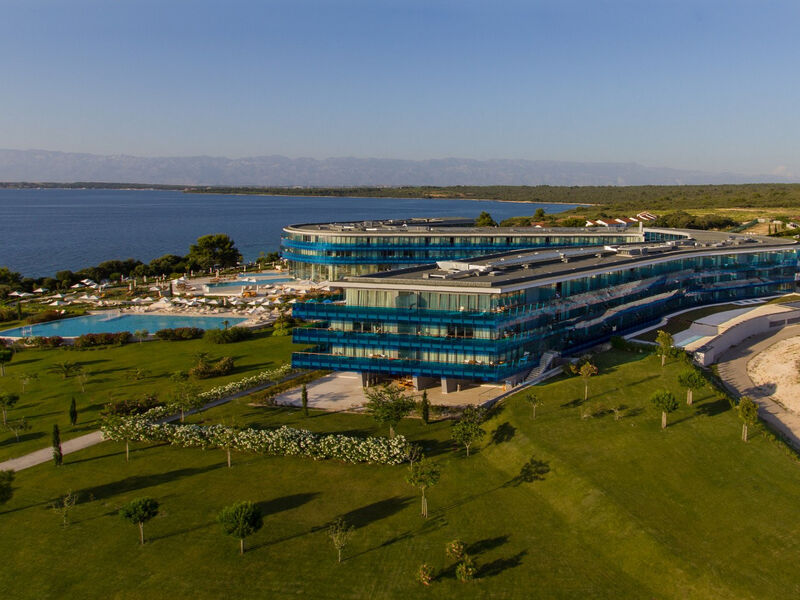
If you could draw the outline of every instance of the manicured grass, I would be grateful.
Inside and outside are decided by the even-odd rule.
[[[179,370],[188,370],[196,361],[197,352],[207,352],[213,357],[232,356],[237,366],[231,375],[198,381],[202,389],[208,389],[289,362],[292,350],[300,347],[292,344],[290,336],[271,337],[270,332],[260,332],[251,340],[230,344],[214,345],[202,339],[176,342],[155,341],[82,350],[63,348],[42,350],[34,349],[19,352],[6,367],[6,376],[0,378],[0,388],[20,394],[20,400],[9,413],[9,419],[26,418],[32,427],[31,431],[23,433],[18,443],[13,433],[0,431],[0,461],[27,453],[48,445],[53,424],[58,422],[64,441],[98,428],[97,418],[105,403],[152,393],[166,399],[174,385],[169,379],[170,374]],[[89,376],[84,393],[76,376],[66,379],[47,371],[51,366],[61,361],[72,361],[81,364]],[[74,428],[69,425],[68,408],[72,397],[76,398],[79,415],[78,425]],[[27,385],[23,394],[19,377],[25,373],[37,374],[39,379]],[[143,369],[148,372],[143,379],[132,379],[129,370]]]
[[[682,366],[675,360],[662,369],[656,356],[611,352],[596,357],[602,373],[590,382],[591,419],[580,419],[583,381],[573,377],[535,388],[543,402],[534,421],[522,395],[509,399],[485,426],[489,434],[470,459],[451,449],[448,421],[426,426],[417,419],[403,421],[398,431],[423,444],[442,469],[442,481],[429,491],[430,519],[420,518],[418,494],[404,482],[406,467],[353,465],[288,458],[235,455],[233,469],[226,469],[223,452],[140,445],[126,465],[121,445],[106,443],[70,457],[62,468],[45,465],[18,473],[14,498],[0,512],[3,565],[0,587],[8,598],[76,597],[87,598],[288,598],[760,598],[797,596],[800,586],[796,565],[800,542],[795,525],[800,493],[800,465],[776,443],[756,434],[747,445],[739,441],[740,425],[729,405],[706,389],[696,392],[694,407],[681,406],[664,432],[647,398],[655,389],[670,388],[682,401],[686,394],[674,382]],[[322,430],[367,434],[381,432],[367,415],[313,413],[308,419],[295,409],[256,409],[245,405],[237,417],[268,427],[287,423]],[[260,503],[266,516],[264,528],[248,541],[249,552],[239,557],[236,539],[224,537],[214,519],[221,507],[242,499]],[[162,502],[162,514],[144,528],[149,542],[140,548],[136,529],[115,514],[122,503],[147,494]],[[446,541],[464,538],[479,567],[479,579],[467,585],[457,582],[443,552]],[[357,528],[343,564],[338,564],[323,527],[340,514]],[[73,511],[73,524],[64,530],[47,504],[70,489],[80,491],[82,501]],[[512,484],[522,464],[534,457],[550,469],[539,482]],[[437,569],[438,579],[427,589],[414,581],[414,572],[423,561]],[[616,422],[609,408],[625,404],[624,418]]]

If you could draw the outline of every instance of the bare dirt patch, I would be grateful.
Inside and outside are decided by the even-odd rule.
[[[783,405],[786,409],[796,413],[800,413],[800,371],[797,364],[800,359],[800,337],[795,337],[777,342],[750,360],[747,365],[747,371],[750,378],[763,394],[770,395]]]

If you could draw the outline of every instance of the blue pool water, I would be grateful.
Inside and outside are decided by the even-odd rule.
[[[0,335],[11,337],[57,336],[66,337],[76,337],[86,333],[116,333],[125,331],[134,332],[140,330],[147,330],[152,333],[161,329],[183,327],[195,327],[203,329],[224,328],[223,321],[227,321],[230,326],[243,322],[246,318],[236,318],[174,315],[146,315],[142,314],[108,315],[98,314],[72,318],[2,331]]]
[[[261,285],[283,283],[293,281],[291,278],[260,278],[256,277],[256,282],[248,282],[244,280],[244,278],[238,281],[224,281],[226,282],[208,284],[208,288],[236,287],[240,287],[246,285]]]

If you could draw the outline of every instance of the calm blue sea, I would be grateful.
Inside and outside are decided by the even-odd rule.
[[[434,199],[325,198],[311,197],[187,194],[177,191],[77,190],[45,189],[12,190],[2,189],[0,193],[0,265],[33,277],[52,275],[62,269],[78,270],[111,259],[135,258],[146,262],[167,253],[184,254],[199,236],[211,233],[229,233],[246,259],[253,259],[262,251],[276,251],[279,247],[281,228],[294,223],[430,216],[475,217],[485,209],[498,221],[512,216],[530,215],[540,206],[548,212],[560,212],[574,205],[528,204],[481,201]]]

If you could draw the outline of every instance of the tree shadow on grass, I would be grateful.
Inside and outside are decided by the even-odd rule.
[[[451,440],[423,439],[413,440],[413,443],[421,447],[424,454],[428,457],[432,457],[449,452],[452,448],[453,444]]]
[[[633,407],[635,408],[631,408],[626,411],[624,416],[627,418],[634,417],[638,416],[644,413],[644,408],[640,407]]]
[[[369,504],[349,512],[341,515],[345,522],[353,526],[358,529],[375,522],[391,516],[399,512],[408,506],[412,499],[411,497],[404,497],[396,496]]]
[[[418,527],[398,534],[375,546],[349,556],[345,560],[349,560],[376,550],[390,546],[398,542],[412,538],[417,535],[423,535],[441,529],[447,525],[447,521],[443,515],[436,515],[424,520],[422,524]]]
[[[560,405],[561,408],[576,408],[582,406],[586,401],[582,398],[578,398],[565,403]]]
[[[727,398],[719,398],[712,401],[706,402],[697,406],[695,411],[696,415],[699,415],[713,417],[728,411],[732,409]]]
[[[509,557],[504,558],[500,558],[481,566],[478,567],[477,578],[483,578],[492,577],[498,575],[506,570],[520,566],[522,563],[522,558],[528,554],[526,550],[522,551]]]
[[[309,493],[301,493],[288,495],[259,502],[256,504],[264,516],[268,516],[298,507],[309,502],[321,494],[318,492],[311,492]]]
[[[93,487],[85,488],[75,492],[81,496],[92,497],[99,500],[106,499],[119,494],[150,487],[205,473],[225,466],[225,461],[215,464],[197,468],[184,468],[157,474],[132,476],[116,481]]]
[[[551,470],[549,462],[537,459],[535,455],[521,467],[519,474],[511,479],[502,486],[507,487],[516,487],[524,483],[532,483],[538,481],[544,481],[547,475]]]
[[[41,438],[45,436],[45,432],[32,432],[26,433],[20,435],[18,440],[13,435],[8,438],[0,443],[0,447],[11,446],[19,442],[20,443]]]
[[[504,422],[497,427],[491,434],[491,438],[492,443],[497,444],[508,442],[515,436],[516,428],[508,422]]]
[[[505,544],[508,542],[510,536],[507,534],[491,538],[487,538],[471,544],[467,547],[466,552],[471,556],[477,556],[485,552],[492,550]]]
[[[123,449],[122,451],[112,452],[96,456],[85,458],[77,459],[75,460],[65,459],[64,462],[65,465],[69,465],[92,461],[111,457],[116,456],[124,455],[125,453]]]

